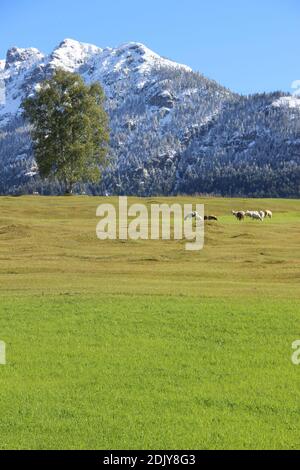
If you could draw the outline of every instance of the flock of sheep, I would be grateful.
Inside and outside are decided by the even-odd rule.
[[[273,215],[272,211],[268,210],[262,211],[251,211],[247,210],[249,211],[232,211],[232,215],[236,217],[239,221],[243,221],[246,217],[256,220],[264,221],[267,218],[272,219]],[[195,219],[200,222],[201,220],[203,223],[203,218],[198,214],[199,213],[195,211],[190,213],[185,217],[185,220],[191,219]],[[209,215],[204,217],[204,221],[218,221],[217,217],[213,215]]]
[[[254,220],[258,220],[263,221],[267,218],[268,218],[272,219],[273,215],[272,211],[268,210],[264,210],[266,211],[232,211],[233,216],[234,216],[240,221],[244,220],[246,217],[250,218]]]

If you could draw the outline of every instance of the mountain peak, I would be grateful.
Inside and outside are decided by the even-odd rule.
[[[167,59],[161,56],[146,46],[142,43],[136,42],[130,42],[123,44],[116,49],[117,53],[126,53],[131,54],[142,57],[144,61],[151,65],[155,63],[161,63],[162,65],[166,65],[172,68],[178,68],[184,69],[187,71],[192,71],[191,67],[172,61],[174,60]]]
[[[80,42],[70,38],[66,38],[57,46],[53,52],[50,57],[50,63],[54,68],[59,67],[72,72],[76,71],[87,60],[94,55],[102,52],[102,49],[94,45]]]
[[[92,44],[78,41],[74,39],[70,38],[66,38],[62,41],[61,41],[57,48],[55,50],[63,48],[79,49],[92,50],[101,50],[100,48]]]
[[[44,55],[36,48],[28,48],[24,49],[22,48],[18,48],[14,46],[7,51],[5,67],[7,69],[15,66],[16,67],[26,63],[26,66],[33,64],[43,59]]]
[[[154,55],[158,57],[161,57],[142,43],[136,42],[131,41],[131,42],[121,44],[117,49],[120,50],[133,51],[144,54],[147,53],[153,54]]]
[[[58,47],[72,46],[76,46],[81,44],[80,42],[74,39],[70,38],[65,38],[65,39],[61,41]]]

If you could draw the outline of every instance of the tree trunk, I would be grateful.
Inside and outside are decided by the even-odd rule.
[[[69,182],[66,182],[66,186],[65,193],[66,196],[71,196],[73,193],[73,184]]]

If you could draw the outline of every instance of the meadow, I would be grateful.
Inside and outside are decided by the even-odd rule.
[[[207,214],[217,214],[219,221],[206,224],[204,250],[190,253],[184,249],[185,241],[99,241],[96,236],[96,208],[101,202],[117,204],[117,198],[65,197],[42,197],[29,196],[17,198],[0,197],[0,340],[7,342],[7,364],[0,366],[0,449],[300,449],[300,368],[291,363],[292,343],[300,337],[300,202],[296,200],[264,200],[205,198],[158,198],[142,200],[149,205],[153,202],[204,202]],[[274,218],[263,223],[249,220],[238,222],[231,214],[231,209],[272,209]]]

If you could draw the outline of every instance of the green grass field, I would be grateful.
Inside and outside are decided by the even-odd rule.
[[[0,366],[0,449],[300,449],[300,368],[291,363],[292,342],[300,338],[300,247],[300,202],[289,200],[264,200],[196,199],[206,204],[206,212],[220,216],[219,222],[206,224],[205,248],[199,252],[186,252],[183,241],[99,241],[96,237],[96,207],[108,199],[81,197],[58,198],[28,197],[16,198],[0,197],[0,339],[7,344],[7,365]],[[231,209],[273,209],[274,218],[263,223],[248,220],[240,224],[230,214]],[[174,198],[175,202],[193,202],[188,198]],[[158,198],[147,202],[169,202],[173,200]]]

